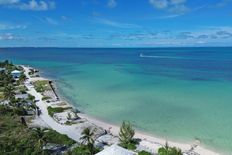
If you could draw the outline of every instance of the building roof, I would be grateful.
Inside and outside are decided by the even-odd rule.
[[[97,155],[136,155],[136,153],[132,151],[125,149],[117,145],[113,145],[96,154]]]
[[[15,70],[10,73],[14,74],[18,74],[22,72],[18,70],[17,70]]]
[[[27,94],[16,94],[15,97],[17,99],[26,99],[30,96]]]
[[[0,66],[0,71],[5,71],[5,68],[1,68]]]

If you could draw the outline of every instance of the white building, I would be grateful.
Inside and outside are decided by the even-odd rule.
[[[111,146],[96,154],[97,155],[136,155],[138,154],[134,152],[123,148],[115,144],[113,145],[111,145]]]
[[[15,70],[11,72],[11,74],[13,77],[14,78],[19,78],[21,74],[21,71],[17,70]]]

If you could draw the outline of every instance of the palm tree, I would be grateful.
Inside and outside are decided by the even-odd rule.
[[[122,146],[128,148],[126,147],[130,144],[133,144],[135,141],[133,137],[134,137],[135,132],[130,123],[131,122],[126,122],[124,120],[120,128],[119,137],[120,142]]]
[[[94,137],[94,135],[96,130],[95,127],[92,131],[89,127],[87,128],[86,128],[83,130],[81,134],[83,136],[79,139],[81,139],[83,144],[87,144],[89,150],[93,155],[94,153],[94,140],[95,142]]]
[[[161,148],[158,149],[158,155],[182,155],[182,151],[178,148],[174,147],[170,147],[167,142],[166,142],[165,146]]]
[[[4,98],[7,100],[10,100],[13,96],[14,98],[15,93],[14,90],[14,86],[12,85],[8,85],[6,86],[5,86],[3,94],[4,94]]]
[[[4,76],[3,82],[5,86],[6,86],[12,83],[13,82],[13,78],[11,74],[10,75],[10,71],[8,74],[7,72]]]
[[[39,128],[35,128],[37,129],[34,129],[32,134],[33,136],[37,141],[38,146],[41,147],[46,143],[45,132],[47,129],[43,128],[45,129]]]
[[[19,78],[20,83],[24,82],[26,79],[26,75],[25,74],[21,74]]]

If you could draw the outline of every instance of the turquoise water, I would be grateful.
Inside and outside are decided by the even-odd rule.
[[[232,63],[232,48],[174,48],[152,49],[83,49],[29,48],[19,48],[15,49],[0,49],[0,59],[9,59],[16,63],[29,64],[42,70],[42,74],[56,80],[60,91],[64,97],[68,99],[80,109],[85,112],[91,115],[116,124],[120,124],[122,120],[129,120],[139,129],[170,140],[185,141],[191,142],[198,138],[204,146],[212,149],[227,153],[232,152]]]

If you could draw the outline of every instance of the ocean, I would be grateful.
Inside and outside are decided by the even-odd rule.
[[[215,150],[228,153],[232,151],[232,47],[224,48],[115,48],[19,48],[0,48],[0,60],[8,59],[14,63],[30,65],[41,70],[42,75],[55,80],[59,90],[63,97],[72,102],[74,106],[88,114],[103,120],[109,122],[119,125],[124,120],[131,121],[134,126],[139,130],[170,140],[181,142],[193,142],[198,139],[204,147]]]

